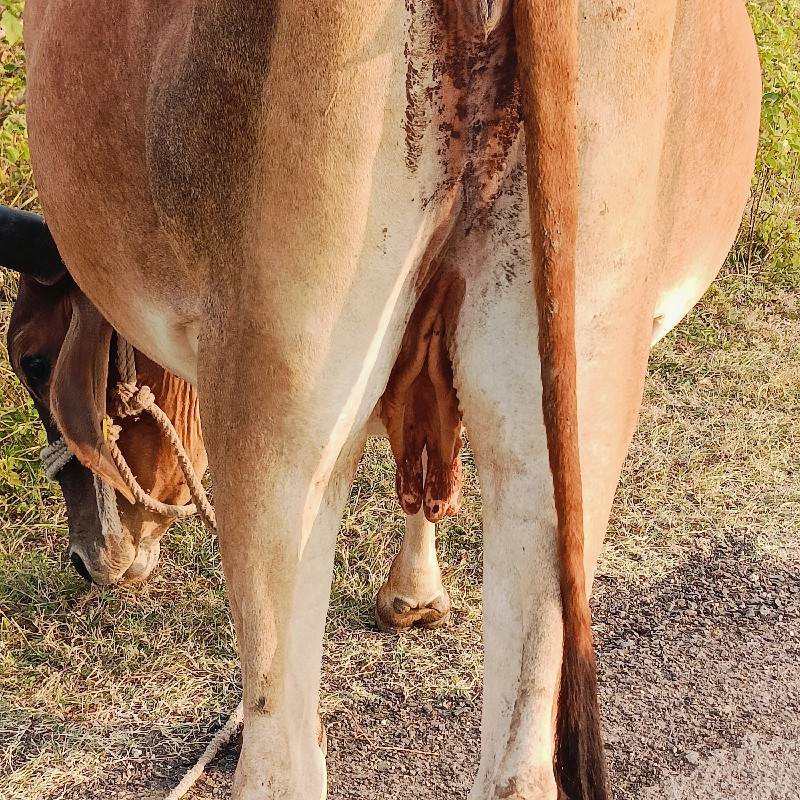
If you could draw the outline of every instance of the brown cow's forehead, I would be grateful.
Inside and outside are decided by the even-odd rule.
[[[57,358],[68,330],[71,318],[71,292],[74,288],[74,283],[70,280],[64,280],[53,286],[43,286],[31,278],[21,277],[19,285],[19,292],[12,312],[8,333],[8,344],[9,356],[13,368],[17,374],[21,373],[19,362],[24,355],[36,353],[49,356],[53,361]]]

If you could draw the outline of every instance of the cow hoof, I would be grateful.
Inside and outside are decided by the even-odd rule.
[[[381,632],[399,633],[415,626],[430,629],[437,629],[446,623],[450,615],[451,605],[449,595],[443,588],[440,594],[431,601],[423,605],[414,605],[406,598],[397,596],[393,597],[385,584],[379,592],[376,602],[375,611],[376,625]]]

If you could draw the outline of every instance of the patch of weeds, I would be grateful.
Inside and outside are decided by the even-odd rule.
[[[798,175],[800,164],[800,30],[796,22],[800,17],[800,0],[747,0],[747,8],[756,34],[762,70],[763,93],[761,134],[751,202],[736,244],[730,256],[728,269],[732,273],[756,278],[768,284],[794,290],[800,288],[800,209]]]

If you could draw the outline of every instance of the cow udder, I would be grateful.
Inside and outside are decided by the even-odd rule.
[[[382,399],[381,414],[397,464],[396,484],[399,502],[406,514],[416,514],[422,507],[428,520],[434,522],[456,514],[460,508],[462,496],[462,424],[454,382],[452,362],[448,350],[448,336],[463,293],[460,281],[451,274],[438,274],[421,295],[409,321],[398,356]],[[423,470],[423,453],[427,454],[427,466]]]

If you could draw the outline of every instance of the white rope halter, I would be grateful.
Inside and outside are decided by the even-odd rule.
[[[137,502],[153,513],[180,518],[199,513],[207,526],[213,531],[217,530],[214,510],[170,417],[156,404],[151,388],[145,385],[138,386],[135,362],[135,350],[129,342],[117,333],[117,363],[120,379],[116,388],[117,401],[116,418],[122,419],[146,412],[150,414],[170,443],[186,480],[193,502],[185,506],[163,503],[145,492],[134,475],[117,444],[120,428],[109,417],[106,421],[107,444],[121,476]],[[120,538],[121,532],[115,492],[95,474],[95,488],[100,516],[104,532]],[[40,454],[48,479],[53,480],[74,455],[63,437],[42,450]]]
[[[40,458],[43,464],[48,480],[55,481],[57,475],[63,468],[74,456],[65,439],[62,437],[52,444],[47,446],[40,451]]]

